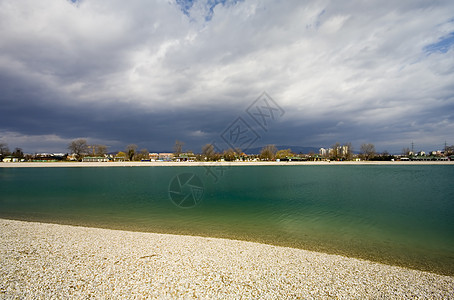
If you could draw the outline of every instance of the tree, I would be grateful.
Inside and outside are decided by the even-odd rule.
[[[207,144],[202,147],[202,155],[206,160],[210,161],[214,160],[214,159],[216,155],[215,149],[213,145],[211,144]]]
[[[136,159],[139,160],[148,160],[149,158],[149,152],[148,150],[144,148],[145,149],[141,149],[140,152],[136,155]]]
[[[343,158],[347,160],[351,160],[353,157],[353,148],[350,142],[346,143],[345,143],[342,148],[342,154]]]
[[[335,160],[339,159],[341,156],[341,147],[339,143],[337,141],[332,147],[332,153],[331,157]]]
[[[10,151],[7,144],[5,143],[1,143],[0,141],[0,158],[4,158],[6,156],[10,155]]]
[[[276,155],[274,156],[278,159],[282,159],[293,156],[293,154],[291,150],[292,149],[283,149],[285,150],[281,150],[277,151]]]
[[[24,158],[24,154],[21,148],[16,147],[13,153],[12,152],[12,156],[14,156],[16,158]]]
[[[120,151],[120,152],[117,153],[115,157],[118,160],[123,161],[125,160],[127,156],[125,152]]]
[[[177,140],[175,142],[174,149],[174,153],[176,157],[180,155],[183,151],[183,148],[184,142]]]
[[[454,145],[449,146],[445,147],[445,156],[449,156],[453,154],[454,154]]]
[[[225,161],[234,161],[236,158],[236,152],[231,148],[227,149],[229,150],[224,151],[223,156]]]
[[[75,139],[77,140],[73,140],[68,146],[68,149],[73,153],[76,155],[76,159],[79,161],[81,161],[83,156],[87,154],[88,152],[88,145],[86,140],[84,139]]]
[[[372,144],[362,144],[360,150],[361,148],[361,153],[364,159],[367,160],[368,160],[374,157],[376,152],[375,150],[375,146]]]
[[[125,152],[121,151],[119,151],[116,155],[116,157],[121,157],[126,158],[127,156]]]
[[[274,160],[277,150],[276,146],[271,144],[270,145],[266,145],[266,146],[262,148],[260,155],[259,155],[262,160]]]
[[[236,158],[238,158],[242,160],[244,154],[242,150],[238,147],[233,149],[236,155]]]
[[[405,149],[405,146],[402,150],[402,155],[404,156],[408,156],[410,154],[411,150],[407,147]]]
[[[133,160],[136,152],[136,150],[138,146],[135,144],[129,144],[126,148],[126,152],[129,159],[131,161]]]
[[[100,156],[102,157],[106,155],[107,153],[107,146],[105,145],[98,145],[100,144],[92,146],[94,147],[96,156]]]
[[[390,161],[395,158],[394,157],[394,156],[390,154],[386,149],[384,152],[379,155],[374,157],[373,160],[384,161]]]

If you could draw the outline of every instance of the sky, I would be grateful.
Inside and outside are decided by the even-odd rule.
[[[198,152],[204,144],[213,143],[221,150],[229,147],[252,148],[269,144],[327,148],[335,143],[351,143],[357,152],[362,143],[373,143],[377,151],[399,152],[413,142],[415,150],[437,150],[454,143],[454,1],[359,1],[177,0],[131,1],[109,0],[0,0],[0,142],[7,143],[10,148],[21,147],[24,152],[67,152],[67,146],[73,139],[84,138],[91,144],[105,144],[112,151],[123,150],[129,143],[152,151],[171,151],[176,139],[185,142],[183,149]]]

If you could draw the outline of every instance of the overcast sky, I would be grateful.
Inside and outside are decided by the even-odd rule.
[[[68,143],[75,138],[87,138],[89,142],[108,145],[111,151],[124,149],[126,145],[134,143],[151,151],[171,150],[176,139],[185,142],[184,149],[199,152],[202,145],[213,141],[223,148],[230,142],[235,146],[258,147],[267,144],[325,147],[337,143],[351,142],[356,150],[365,142],[375,144],[377,150],[398,153],[413,142],[416,150],[436,150],[454,142],[454,1],[355,1],[247,0],[243,1],[215,0],[186,1],[182,0],[127,1],[105,0],[0,0],[0,141],[8,143],[10,149],[21,147],[26,152],[66,152]],[[246,137],[231,135],[246,132]]]

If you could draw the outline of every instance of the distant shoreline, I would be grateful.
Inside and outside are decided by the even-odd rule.
[[[4,162],[0,163],[0,168],[33,167],[143,167],[166,166],[172,167],[197,166],[288,166],[290,165],[295,166],[332,165],[415,165],[454,165],[454,161],[329,161],[293,162],[267,162],[262,161],[258,162],[13,162]]]

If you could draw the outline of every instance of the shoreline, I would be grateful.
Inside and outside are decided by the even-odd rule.
[[[0,296],[41,298],[58,297],[130,297],[167,297],[212,298],[242,296],[249,298],[327,298],[331,297],[348,298],[453,298],[454,277],[382,264],[359,259],[298,249],[268,245],[251,242],[214,238],[152,233],[147,233],[0,219],[0,236],[3,242],[0,246],[0,278]]]
[[[325,161],[305,162],[265,162],[260,162],[0,162],[0,168],[41,167],[146,167],[167,166],[171,167],[198,166],[202,167],[207,166],[265,166],[308,166],[349,165],[433,165],[454,165],[454,161],[373,161],[333,161],[329,162]]]

